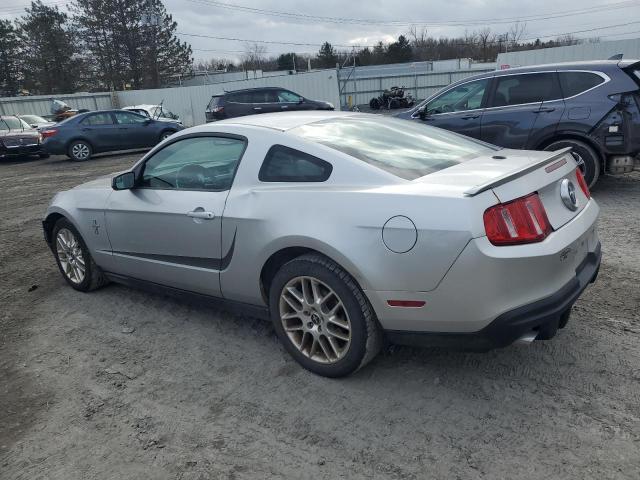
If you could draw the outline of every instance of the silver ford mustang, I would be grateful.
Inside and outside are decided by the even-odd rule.
[[[270,318],[285,348],[303,367],[322,375],[335,377],[350,374],[371,360],[385,342],[418,345],[447,345],[482,350],[551,337],[567,323],[572,305],[597,274],[601,256],[596,226],[599,209],[569,151],[539,152],[501,149],[443,130],[367,114],[313,111],[248,116],[187,129],[163,141],[126,172],[92,181],[56,195],[43,221],[45,237],[67,282],[78,291],[90,291],[112,281],[209,297]]]

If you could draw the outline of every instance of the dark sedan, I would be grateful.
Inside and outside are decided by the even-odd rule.
[[[44,159],[47,155],[42,146],[40,133],[18,118],[14,116],[0,116],[0,158],[10,156],[21,156],[38,155]]]
[[[185,128],[178,123],[154,120],[131,112],[120,110],[108,110],[83,113],[69,118],[57,124],[53,127],[42,131],[46,151],[52,154],[65,154],[73,160],[80,161],[87,160],[95,153],[152,147],[174,133]]]

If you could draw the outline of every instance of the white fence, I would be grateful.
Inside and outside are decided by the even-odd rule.
[[[623,59],[640,59],[640,39],[635,39],[617,40],[550,48],[524,51],[518,51],[506,53],[499,53],[497,60],[498,68],[504,68],[573,61],[605,60],[612,56],[619,54],[623,54]]]
[[[332,102],[337,108],[340,104],[337,78],[335,69],[291,75],[286,75],[220,83],[212,85],[132,91],[117,92],[117,107],[122,107],[140,104],[158,104],[162,101],[165,108],[180,116],[186,127],[205,123],[205,110],[212,96],[227,91],[248,88],[271,86],[287,88],[311,99]]]
[[[33,114],[42,116],[50,114],[51,102],[54,98],[65,102],[73,108],[78,109],[99,110],[112,108],[112,97],[111,93],[79,93],[77,94],[37,96],[5,97],[0,98],[0,115]]]

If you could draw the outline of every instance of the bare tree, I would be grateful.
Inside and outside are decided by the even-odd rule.
[[[522,23],[518,21],[513,25],[512,25],[507,33],[507,42],[512,44],[516,44],[520,43],[521,39],[525,35],[527,26],[526,23]]]
[[[476,34],[481,52],[483,62],[489,62],[489,50],[496,41],[496,34],[492,32],[490,27],[485,27]]]
[[[266,61],[266,56],[267,50],[266,46],[256,43],[245,43],[244,48],[245,52],[242,57],[242,65],[245,70],[255,70],[260,69],[261,65]]]
[[[430,46],[434,41],[428,36],[428,32],[426,27],[421,28],[420,30],[414,25],[412,25],[407,35],[409,37],[415,60],[420,61],[429,60],[429,54]]]

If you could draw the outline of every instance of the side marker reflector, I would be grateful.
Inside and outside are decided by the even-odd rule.
[[[392,307],[416,308],[422,308],[426,303],[425,301],[411,300],[387,300],[388,305]]]

